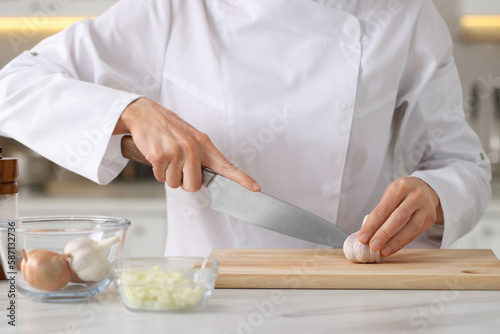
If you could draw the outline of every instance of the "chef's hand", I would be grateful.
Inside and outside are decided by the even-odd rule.
[[[381,250],[381,256],[388,256],[398,251],[415,239],[434,224],[444,224],[443,214],[439,198],[436,193],[427,183],[416,177],[403,177],[391,183],[386,189],[379,204],[375,207],[358,233],[358,239],[361,243],[365,243],[369,242],[370,248],[374,251]]]
[[[199,131],[183,120],[179,116],[155,102],[146,98],[140,98],[129,105],[123,112],[112,134],[131,134],[137,147],[145,157],[152,164],[155,177],[160,182],[166,182],[170,187],[175,188],[181,186],[184,190],[194,192],[200,190],[202,183],[202,175],[201,166],[205,166],[253,191],[259,191],[260,187],[255,180],[237,168],[229,161],[223,155],[213,144],[207,135]]]

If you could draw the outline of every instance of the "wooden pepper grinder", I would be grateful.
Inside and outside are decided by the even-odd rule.
[[[2,147],[0,147],[0,219],[13,218],[17,217],[18,213],[18,186],[17,182],[18,174],[18,163],[17,159],[9,158],[2,158]],[[0,266],[0,279],[6,279],[1,264]]]

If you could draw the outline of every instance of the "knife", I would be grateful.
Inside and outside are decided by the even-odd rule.
[[[314,243],[331,246],[335,248],[342,248],[347,234],[335,225],[324,219],[305,210],[260,191],[256,192],[250,191],[239,184],[202,166],[203,184],[210,191],[211,203],[211,208],[215,210],[248,223],[252,224],[289,236]],[[122,157],[148,165],[151,165],[138,149],[130,136],[123,136],[121,143]]]

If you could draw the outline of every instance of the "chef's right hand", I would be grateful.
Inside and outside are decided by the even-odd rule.
[[[259,191],[260,187],[256,181],[233,165],[213,144],[207,135],[199,131],[183,120],[179,116],[155,102],[146,98],[139,98],[130,104],[123,112],[117,123],[113,134],[131,134],[137,147],[145,157],[152,164],[155,177],[160,182],[167,182],[168,186],[175,188],[181,186],[184,190],[194,192],[200,190],[202,183],[202,173],[201,166],[205,166],[253,191]]]

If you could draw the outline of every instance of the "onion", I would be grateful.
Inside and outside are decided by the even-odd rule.
[[[21,263],[21,271],[26,281],[36,289],[48,291],[53,291],[61,289],[69,283],[71,274],[69,264],[67,260],[72,256],[65,254],[60,254],[51,251],[39,249],[33,250],[26,254],[25,250],[22,248],[22,253],[23,259]]]

